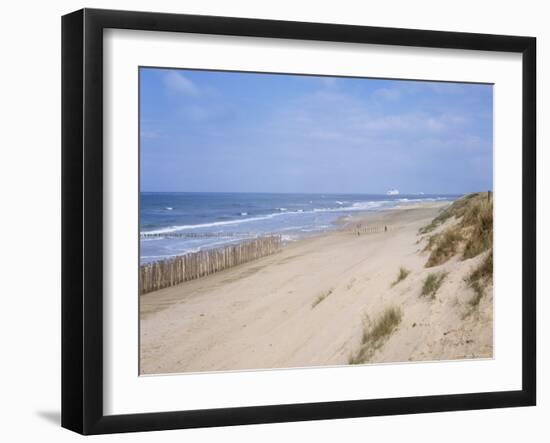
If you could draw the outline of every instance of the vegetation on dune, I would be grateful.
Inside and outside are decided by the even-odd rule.
[[[430,267],[438,265],[448,261],[451,257],[455,255],[460,244],[464,239],[459,229],[453,228],[449,228],[435,238],[429,258],[425,266]]]
[[[427,243],[423,250],[423,252],[430,251],[434,248],[441,234],[437,233],[439,234],[434,234],[429,236],[427,239]]]
[[[435,299],[435,296],[438,290],[441,286],[448,273],[446,272],[441,272],[437,273],[430,273],[426,278],[423,283],[422,289],[420,294],[425,297],[430,297],[430,299]]]
[[[440,214],[436,217],[433,219],[431,223],[425,226],[420,228],[418,232],[420,234],[426,234],[431,232],[446,221],[452,216],[450,212],[449,213],[449,208],[445,208],[447,209],[442,210]]]
[[[391,285],[392,288],[394,286],[405,279],[410,274],[410,270],[407,269],[403,267],[400,267],[399,272],[399,273],[396,279]]]
[[[333,293],[333,288],[330,289],[319,294],[315,300],[313,302],[311,307],[314,308],[320,303],[326,299],[327,297]]]
[[[469,302],[470,308],[476,309],[484,295],[485,287],[492,282],[493,274],[493,251],[491,250],[483,260],[478,267],[473,270],[465,279],[465,281],[470,288],[474,291],[474,295]]]
[[[349,364],[360,364],[368,362],[378,348],[382,346],[400,323],[403,315],[401,309],[394,307],[390,307],[385,309],[379,318],[375,322],[364,321],[364,327],[361,341],[361,345],[358,351],[349,357]]]
[[[436,227],[441,225],[452,217],[459,221],[441,232],[430,235],[427,240],[427,244],[424,250],[431,251],[425,266],[432,267],[445,263],[460,251],[462,259],[472,258],[492,248],[493,240],[493,204],[489,194],[477,193],[468,195],[456,201],[435,218],[430,224],[422,228],[419,232],[423,234],[433,231]]]
[[[493,245],[493,203],[486,200],[472,206],[464,216],[462,222],[463,227],[469,230],[469,237],[465,245],[462,258],[466,259],[474,257],[485,251],[491,249]]]
[[[493,251],[491,250],[485,258],[477,268],[473,270],[471,274],[468,277],[468,281],[473,280],[483,280],[487,282],[492,282],[493,274]]]
[[[454,202],[449,206],[441,211],[439,215],[433,219],[431,223],[419,229],[419,234],[426,234],[432,231],[452,217],[459,218],[463,216],[466,210],[470,203],[473,199],[477,199],[485,194],[479,193],[472,193],[474,194],[469,194]]]

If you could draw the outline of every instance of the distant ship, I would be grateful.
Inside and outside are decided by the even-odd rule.
[[[391,189],[387,191],[387,195],[399,195],[399,190],[397,189]]]

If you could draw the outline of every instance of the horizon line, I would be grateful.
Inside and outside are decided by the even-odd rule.
[[[140,193],[162,194],[173,193],[216,194],[297,194],[320,195],[385,195],[392,196],[392,194],[388,195],[387,192],[328,192],[299,192],[277,191],[157,191],[139,190]],[[458,195],[463,195],[488,191],[493,192],[492,188],[484,190],[476,191],[447,192],[443,193],[431,192],[401,192],[398,194],[393,194],[397,196],[410,195],[420,196],[423,195],[447,195],[451,196]]]

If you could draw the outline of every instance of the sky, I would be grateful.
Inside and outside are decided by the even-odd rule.
[[[421,193],[458,194],[492,189],[492,151],[493,85],[251,73],[147,68],[140,68],[140,170],[141,190],[151,192],[288,192],[311,193],[383,193],[396,187],[403,194]]]

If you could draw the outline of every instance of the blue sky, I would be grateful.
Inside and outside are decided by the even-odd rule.
[[[391,188],[397,188],[403,193],[442,193],[455,194],[492,189],[492,130],[493,88],[488,85],[263,74],[140,68],[140,85],[141,191],[384,193]]]

